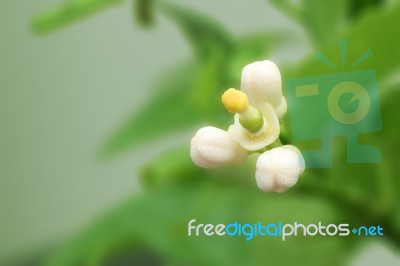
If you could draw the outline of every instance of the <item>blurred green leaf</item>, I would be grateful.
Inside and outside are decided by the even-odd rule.
[[[319,184],[326,187],[334,185],[334,198],[341,198],[348,208],[353,210],[353,213],[349,213],[349,217],[354,216],[367,224],[379,224],[384,227],[387,232],[385,235],[389,240],[394,240],[395,244],[400,244],[400,228],[396,220],[400,214],[399,203],[400,205],[400,196],[398,192],[400,189],[400,180],[397,175],[400,170],[396,152],[400,147],[400,141],[398,137],[400,130],[400,126],[397,119],[400,114],[400,107],[398,103],[398,97],[400,97],[400,84],[392,88],[392,90],[381,102],[381,112],[384,125],[383,129],[378,132],[359,135],[359,143],[372,145],[380,150],[382,158],[380,163],[376,164],[345,164],[346,150],[343,142],[335,159],[336,161],[335,167],[321,175],[325,177],[325,184]]]
[[[130,201],[115,210],[92,226],[65,246],[46,265],[102,265],[112,257],[118,257],[118,253],[128,251],[127,246],[131,246],[131,254],[142,245],[164,260],[162,264],[177,265],[264,265],[273,261],[275,265],[337,265],[342,264],[355,242],[352,238],[330,237],[303,237],[289,238],[284,242],[278,237],[264,237],[258,236],[247,242],[244,237],[208,237],[204,236],[194,237],[187,237],[187,222],[194,218],[200,223],[226,224],[238,221],[242,223],[275,223],[280,221],[290,223],[296,221],[307,224],[320,221],[325,224],[339,222],[340,214],[326,201],[308,196],[300,196],[292,191],[283,196],[279,194],[265,194],[252,187],[213,181],[208,175],[212,171],[195,172],[191,177],[197,179],[196,183],[185,183],[154,190]],[[241,178],[251,178],[254,182],[254,177],[245,176]]]
[[[166,151],[155,159],[145,165],[140,172],[140,182],[144,188],[153,190],[156,189],[162,189],[169,186],[173,186],[181,184],[187,184],[195,182],[203,182],[205,178],[209,178],[211,182],[219,182],[225,185],[229,184],[230,185],[249,186],[256,190],[256,184],[254,178],[257,155],[252,155],[247,158],[246,162],[239,166],[230,166],[222,167],[211,171],[199,167],[193,163],[190,157],[190,149],[189,145],[185,145],[185,146]]]
[[[375,142],[382,153],[382,161],[379,167],[379,173],[378,177],[383,181],[385,185],[382,191],[382,206],[391,221],[398,240],[400,245],[400,225],[397,220],[400,215],[400,195],[398,192],[400,189],[400,178],[398,178],[398,174],[400,171],[399,156],[397,152],[400,148],[400,137],[399,139],[400,125],[398,118],[400,115],[400,107],[398,99],[400,98],[400,83],[399,83],[388,89],[392,92],[384,96],[382,100],[381,110],[383,123],[383,130],[374,135]]]
[[[114,4],[122,3],[124,0],[67,0],[64,5],[42,13],[37,16],[32,22],[33,30],[39,34],[43,34],[51,32],[67,25],[71,23],[84,18],[96,12],[104,9]]]
[[[160,1],[161,2],[157,2],[160,12],[166,15],[178,25],[191,45],[194,49],[197,59],[202,60],[206,60],[211,57],[225,57],[233,50],[233,40],[225,30],[217,23],[193,11]]]
[[[272,3],[283,12],[302,25],[310,37],[313,43],[317,46],[319,46],[335,38],[339,32],[343,29],[346,23],[347,9],[347,1],[343,0],[331,1],[307,0],[294,1],[288,0],[271,0]]]
[[[141,25],[146,27],[151,25],[154,21],[154,12],[153,8],[154,4],[154,0],[133,0],[133,8],[134,16],[137,22]]]
[[[154,138],[178,132],[180,130],[198,122],[200,118],[200,113],[194,108],[193,103],[190,97],[190,91],[193,85],[194,66],[189,65],[177,68],[166,75],[160,81],[153,92],[154,94],[151,100],[122,125],[104,146],[102,150],[102,154],[107,155],[112,155],[126,148],[141,144]]]
[[[217,108],[220,101],[217,91],[225,90],[226,73],[230,58],[234,51],[234,41],[230,35],[216,22],[193,11],[163,2],[158,2],[160,12],[164,14],[177,24],[193,49],[195,59],[199,64],[192,90],[193,90],[192,96],[193,100],[204,112],[210,115],[215,114],[216,109],[222,112],[223,108]]]
[[[157,189],[178,183],[189,182],[195,181],[197,179],[192,175],[196,168],[200,171],[200,169],[195,166],[191,160],[190,155],[189,147],[185,145],[184,147],[168,151],[164,154],[160,156],[156,159],[150,162],[141,169],[140,176],[140,182],[143,187],[147,189]]]
[[[350,2],[349,0],[350,8],[350,13],[352,17],[357,17],[367,10],[371,9],[375,9],[376,11],[377,7],[380,7],[387,3],[385,2],[389,2],[390,1],[383,0],[351,0]]]

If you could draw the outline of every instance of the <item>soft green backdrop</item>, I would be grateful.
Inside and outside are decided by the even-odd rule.
[[[220,265],[230,262],[236,264],[266,261],[264,246],[269,250],[268,256],[280,256],[282,264],[297,258],[310,265],[327,260],[332,265],[352,259],[355,265],[380,263],[395,265],[397,258],[389,241],[377,241],[359,257],[354,239],[314,239],[310,241],[300,238],[287,244],[268,239],[257,239],[249,245],[239,240],[213,239],[187,239],[184,235],[186,218],[195,216],[210,221],[241,219],[248,221],[264,219],[266,209],[271,219],[314,221],[318,219],[374,224],[382,222],[388,230],[387,239],[399,244],[397,180],[395,176],[397,154],[391,149],[398,146],[397,106],[398,78],[397,11],[396,1],[306,1],[272,1],[287,17],[265,1],[170,1],[178,7],[186,6],[218,22],[231,34],[234,49],[223,42],[225,36],[206,19],[186,15],[185,10],[165,8],[169,20],[155,12],[158,23],[148,32],[133,24],[131,5],[127,1],[80,22],[40,37],[33,35],[30,28],[33,16],[64,1],[2,1],[0,5],[1,48],[0,53],[0,119],[1,125],[0,152],[0,218],[0,259],[6,265],[46,261],[48,256],[50,265],[70,265],[74,262],[89,265],[118,260],[120,253],[134,252],[135,258],[161,258],[171,265],[187,261]],[[297,187],[282,196],[262,194],[255,188],[251,166],[236,170],[201,171],[190,162],[186,148],[158,156],[162,150],[187,144],[199,122],[225,124],[217,119],[224,116],[216,106],[220,91],[237,82],[239,70],[249,60],[257,60],[266,55],[280,65],[284,76],[304,76],[326,71],[311,56],[320,48],[330,56],[335,56],[338,37],[349,38],[349,56],[354,57],[367,46],[375,51],[375,58],[366,65],[377,69],[384,118],[384,131],[365,137],[383,149],[383,164],[371,166],[343,165],[341,144],[337,146],[335,169],[320,171],[307,171]],[[122,131],[120,125],[147,103],[154,93],[149,89],[165,80],[158,75],[172,69],[182,61],[195,61],[172,76],[159,93],[175,95],[179,101],[174,102],[162,97],[157,103],[165,105],[166,113],[177,110],[175,119],[157,119],[159,111],[139,113],[139,119]],[[104,158],[99,155],[104,143],[109,143],[106,153],[129,150],[118,157]],[[35,29],[43,30],[58,24],[44,16]],[[176,25],[186,29],[195,53],[183,39]],[[245,34],[267,33],[266,37],[242,38]],[[145,143],[146,138],[166,135],[170,137]],[[94,3],[106,0],[74,0],[73,3]],[[141,192],[136,177],[141,177],[145,190]],[[189,84],[180,92],[176,93],[178,84]],[[148,167],[138,172],[143,163],[149,163]],[[193,115],[193,122],[187,119],[186,112]],[[60,19],[73,17],[75,10]],[[193,103],[183,110],[181,103]],[[135,150],[126,149],[135,144]],[[290,251],[290,257],[281,255]]]

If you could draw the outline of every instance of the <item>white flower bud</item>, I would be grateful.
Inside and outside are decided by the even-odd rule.
[[[246,159],[248,152],[244,149],[235,141],[231,137],[226,131],[214,127],[208,126],[199,129],[191,141],[190,154],[193,162],[200,167],[205,168],[214,168],[225,165],[238,164],[242,163]]]
[[[250,151],[255,151],[264,148],[272,143],[279,137],[280,129],[279,121],[275,112],[272,106],[267,103],[262,104],[264,105],[260,105],[260,110],[263,115],[264,122],[262,127],[258,132],[254,133],[250,132],[244,128],[241,124],[239,115],[235,115],[235,120],[234,124],[229,127],[228,132],[241,146]]]
[[[277,66],[271,61],[266,60],[262,61],[258,61],[247,65],[242,69],[241,84],[241,89],[248,97],[251,105],[258,108],[260,104],[267,102],[272,105],[279,118],[283,117],[286,112],[287,108],[286,100],[283,96],[282,91],[282,84],[280,72]]]
[[[258,158],[256,166],[256,182],[259,189],[265,192],[284,192],[297,183],[299,176],[304,172],[304,161],[303,157],[298,149],[291,145],[287,145],[275,148],[265,152]]]

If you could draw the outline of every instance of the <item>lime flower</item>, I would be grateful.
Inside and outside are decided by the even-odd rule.
[[[256,164],[256,182],[259,189],[265,192],[284,192],[297,183],[299,176],[304,172],[304,161],[303,157],[298,149],[291,145],[285,145],[265,152],[261,155],[259,157]]]
[[[280,132],[279,121],[273,108],[270,104],[266,103],[258,105],[259,109],[249,105],[249,100],[246,94],[241,91],[230,88],[222,96],[222,102],[227,110],[232,113],[236,113],[234,120],[234,124],[229,127],[228,131],[235,140],[242,146],[248,150],[253,151],[261,149],[275,141],[278,137]]]
[[[304,160],[299,150],[291,145],[281,146],[279,139],[280,129],[279,121],[287,111],[287,104],[282,92],[282,85],[280,71],[273,62],[266,60],[247,65],[243,68],[241,80],[241,91],[230,87],[222,96],[222,102],[227,111],[234,114],[234,122],[227,131],[212,127],[206,127],[199,129],[191,141],[191,147],[190,154],[193,162],[197,165],[204,168],[213,168],[222,166],[243,163],[249,153],[264,152],[257,160],[256,171],[256,180],[258,188],[265,192],[284,192],[296,184],[299,177],[304,170]],[[277,148],[270,149],[271,144]]]
[[[232,139],[226,131],[213,127],[209,126],[199,129],[191,141],[191,147],[190,154],[193,162],[197,165],[203,168],[214,168],[225,165],[236,164],[240,164],[246,159],[248,152]]]

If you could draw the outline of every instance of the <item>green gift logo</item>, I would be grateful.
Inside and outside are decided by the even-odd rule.
[[[301,141],[320,140],[321,144],[319,149],[302,151],[307,168],[332,168],[332,142],[334,137],[345,136],[347,144],[347,163],[378,163],[381,158],[380,152],[376,147],[366,144],[360,144],[358,140],[359,134],[378,131],[382,129],[382,124],[378,94],[376,74],[373,69],[354,71],[291,79],[286,82],[289,105],[289,111],[293,137],[295,141]],[[373,54],[368,49],[352,66],[359,64]],[[325,63],[332,64],[328,59],[319,54],[319,59]],[[346,42],[342,40],[341,47],[345,47]]]

